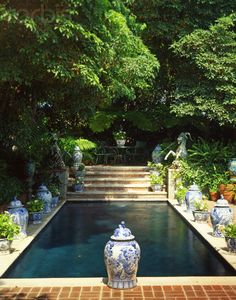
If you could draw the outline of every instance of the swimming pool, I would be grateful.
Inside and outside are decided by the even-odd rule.
[[[211,249],[205,245],[202,241],[172,208],[165,203],[136,202],[109,202],[95,203],[66,203],[59,212],[19,258],[2,277],[11,278],[39,278],[62,277],[97,277],[106,276],[103,258],[104,246],[121,220],[125,220],[127,225],[135,236],[141,248],[141,260],[139,265],[138,276],[204,276],[235,275],[234,271],[220,260]]]

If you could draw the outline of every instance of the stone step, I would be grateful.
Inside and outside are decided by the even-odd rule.
[[[115,171],[122,172],[131,172],[136,171],[134,172],[140,171],[144,172],[149,171],[149,168],[145,166],[117,166],[99,165],[95,165],[91,166],[86,166],[85,169],[87,171],[110,171],[117,172]]]
[[[111,171],[107,172],[103,171],[86,171],[85,176],[86,177],[110,177],[119,177],[124,178],[128,177],[139,178],[147,177],[148,179],[149,173],[149,172],[142,171],[134,172],[123,172],[117,171],[115,172]]]
[[[150,186],[151,185],[145,185],[139,186],[141,185],[134,185],[130,184],[130,185],[93,185],[85,185],[85,191],[101,191],[108,192],[106,191],[114,192],[118,191],[123,192],[146,192],[149,190]]]
[[[167,193],[163,191],[157,192],[138,192],[134,193],[128,192],[130,193],[124,192],[114,192],[94,191],[86,191],[86,190],[82,192],[68,192],[67,195],[67,200],[86,199],[91,199],[95,200],[100,199],[98,200],[105,199],[103,200],[112,199],[133,199],[152,200],[156,200],[160,199],[165,200],[167,199]]]
[[[84,180],[85,184],[98,184],[102,183],[111,184],[117,183],[115,184],[137,184],[148,183],[150,182],[149,177],[136,178],[128,177],[130,178],[122,177],[87,177],[85,176]]]

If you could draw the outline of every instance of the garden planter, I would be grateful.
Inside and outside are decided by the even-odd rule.
[[[0,238],[0,255],[10,254],[11,244],[13,242],[5,238]]]
[[[53,196],[52,199],[51,203],[51,207],[54,208],[58,205],[59,200],[59,196]]]
[[[74,186],[73,187],[75,192],[82,192],[84,189],[84,184],[74,184]]]
[[[151,185],[151,187],[154,192],[161,191],[162,189],[162,185],[160,184],[153,184],[155,185]]]
[[[210,215],[211,214],[207,211],[199,211],[195,210],[194,212],[193,210],[193,214],[195,222],[201,223],[205,223],[207,222]]]
[[[104,251],[104,258],[107,270],[108,276],[108,286],[112,288],[123,288],[121,289],[132,288],[137,285],[137,281],[136,276],[138,268],[138,264],[140,257],[140,249],[138,243],[134,239],[134,237],[129,229],[125,227],[125,222],[121,222],[118,228],[114,231],[114,235],[110,237],[110,241],[106,245]]]
[[[228,202],[232,203],[234,199],[235,193],[232,191],[226,191],[226,190],[221,194],[224,196],[224,200],[225,198]]]
[[[40,224],[42,221],[43,215],[43,211],[38,211],[40,212],[30,212],[29,215],[29,219],[32,223],[33,224]]]
[[[226,242],[229,253],[230,252],[236,253],[236,238],[229,237],[225,237]]]
[[[210,199],[213,201],[217,201],[219,197],[219,196],[218,192],[213,192],[209,191]]]
[[[124,146],[126,142],[126,140],[124,139],[118,139],[117,138],[116,143],[118,147],[120,146]]]

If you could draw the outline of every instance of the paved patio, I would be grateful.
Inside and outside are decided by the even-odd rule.
[[[14,299],[19,300],[23,299],[32,300],[55,300],[59,299],[64,300],[70,299],[77,300],[148,300],[187,300],[185,299],[196,300],[236,300],[236,284],[234,285],[198,285],[160,286],[139,286],[133,289],[125,290],[119,290],[111,289],[106,286],[100,287],[101,286],[70,287],[29,287],[7,288],[0,288],[0,300],[12,300]]]

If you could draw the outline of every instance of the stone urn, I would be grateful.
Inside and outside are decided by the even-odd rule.
[[[17,239],[24,238],[27,236],[27,232],[26,231],[28,223],[29,215],[27,209],[22,205],[21,201],[14,197],[13,201],[11,201],[9,206],[8,207],[8,211],[13,217],[13,222],[20,226],[20,230],[19,234],[15,237]]]
[[[162,159],[161,156],[161,150],[162,150],[160,145],[158,144],[157,144],[152,153],[152,159],[155,164],[160,163]]]
[[[38,198],[43,200],[44,202],[44,213],[46,214],[51,212],[52,195],[51,193],[48,189],[43,183],[42,185],[40,185],[37,191],[37,196]]]
[[[224,199],[224,198],[221,194],[221,198],[217,200],[217,201],[214,207],[211,212],[211,221],[213,228],[213,235],[217,237],[224,237],[223,231],[222,229],[227,225],[232,222],[233,216],[233,211],[229,206],[228,201]]]
[[[135,287],[137,285],[137,281],[136,276],[138,268],[138,264],[140,257],[140,248],[134,237],[131,232],[130,229],[126,228],[124,220],[122,221],[118,228],[114,232],[114,233],[106,245],[104,251],[104,256],[105,264],[107,269],[108,277],[108,286],[112,288],[126,289]]]
[[[188,212],[192,213],[195,209],[194,202],[197,200],[201,200],[202,198],[202,194],[199,188],[196,184],[192,184],[194,185],[191,185],[185,196],[185,201],[187,209]]]

